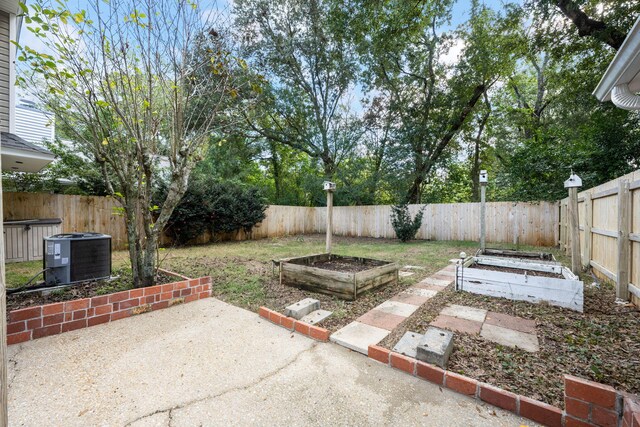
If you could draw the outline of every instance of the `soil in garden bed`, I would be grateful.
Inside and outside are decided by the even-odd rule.
[[[565,278],[560,274],[533,270],[514,268],[505,267],[488,265],[482,264],[474,264],[468,268],[495,271],[509,273],[519,274],[523,275],[526,271],[526,275],[533,276],[553,278],[558,278],[560,279]]]
[[[6,299],[7,309],[7,320],[11,311],[28,307],[85,298],[113,293],[126,290],[133,288],[133,280],[130,272],[118,271],[113,274],[118,277],[111,280],[97,280],[80,283],[72,285],[70,287],[58,289],[45,293],[37,291],[33,292],[7,295]],[[156,276],[156,284],[165,284],[181,280],[161,273]]]
[[[615,304],[615,289],[607,283],[598,286],[585,286],[584,314],[546,304],[535,304],[454,291],[451,287],[430,300],[379,344],[391,350],[406,331],[423,333],[445,305],[454,304],[464,305],[535,320],[540,349],[538,353],[530,353],[483,340],[478,336],[456,333],[454,339],[454,350],[449,361],[448,369],[497,386],[562,408],[564,404],[563,397],[563,374],[570,374],[613,386],[617,389],[633,393],[640,393],[640,312],[633,306]]]
[[[338,258],[329,261],[319,262],[312,264],[312,267],[329,270],[343,272],[358,272],[368,270],[376,267],[376,265],[362,263],[355,260],[343,259]]]

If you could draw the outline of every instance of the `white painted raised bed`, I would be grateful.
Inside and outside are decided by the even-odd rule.
[[[456,289],[478,294],[532,302],[536,303],[544,301],[550,304],[567,308],[583,313],[584,285],[569,269],[559,264],[524,262],[508,258],[486,257],[468,257],[462,266],[459,263],[456,267]],[[473,268],[473,264],[487,265],[512,268],[522,270],[522,274]],[[556,278],[533,276],[526,273],[531,270],[560,274],[564,278]]]

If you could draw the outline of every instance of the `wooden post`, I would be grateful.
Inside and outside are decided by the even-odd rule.
[[[630,224],[630,213],[631,209],[630,186],[628,180],[620,180],[618,190],[618,233],[617,242],[618,264],[616,277],[617,281],[616,285],[616,298],[626,301],[629,300],[629,291],[628,287],[629,281],[630,241],[629,242]]]
[[[571,260],[572,272],[577,275],[580,273],[581,269],[580,262],[581,264],[580,244],[578,212],[577,188],[572,186],[569,190],[568,217],[569,223],[569,230],[571,250]]]
[[[327,192],[327,207],[326,230],[326,253],[331,253],[332,245],[332,221],[333,199],[333,192],[329,190]]]
[[[592,246],[592,237],[591,232],[593,220],[593,211],[591,195],[590,193],[586,193],[584,197],[585,214],[584,237],[584,247],[582,253],[582,264],[584,269],[590,268],[590,263],[592,252],[591,248]]]
[[[568,242],[570,242],[572,272],[576,275],[580,274],[581,268],[580,237],[579,232],[578,203],[578,198],[577,196],[578,188],[582,186],[582,181],[579,176],[575,175],[572,170],[570,177],[564,183],[564,187],[568,189],[569,196],[567,206],[567,226]]]
[[[480,187],[481,195],[481,210],[480,217],[481,215],[480,232],[480,248],[482,253],[486,248],[486,199],[485,201],[486,195],[486,185],[482,184]]]
[[[480,237],[480,245],[481,253],[485,252],[486,246],[486,187],[488,183],[488,175],[486,170],[481,170],[479,176],[479,181],[481,193],[481,204]]]

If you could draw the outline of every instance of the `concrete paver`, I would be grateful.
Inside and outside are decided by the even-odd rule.
[[[526,333],[532,334],[536,334],[536,322],[532,320],[489,311],[486,316],[485,323],[502,327]]]
[[[479,335],[483,323],[466,319],[440,314],[430,324],[436,327],[456,332],[465,333],[473,335]]]
[[[423,284],[437,286],[443,288],[449,285],[452,282],[449,280],[445,280],[437,279],[430,277],[428,277],[424,279],[418,284]]]
[[[406,292],[401,292],[389,300],[420,306],[431,298],[425,297],[417,295],[412,293]]]
[[[482,338],[507,346],[516,347],[529,352],[535,352],[539,351],[539,343],[536,335],[517,331],[485,323],[482,327],[480,335]]]
[[[407,304],[395,301],[386,301],[374,308],[374,310],[384,311],[385,312],[399,316],[408,317],[416,311],[418,307],[411,304]]]
[[[330,341],[360,353],[364,354],[368,354],[368,346],[377,344],[381,341],[389,334],[389,330],[384,329],[354,321],[341,329],[330,336]]]
[[[396,327],[406,319],[406,317],[393,314],[384,311],[378,310],[370,310],[370,311],[361,316],[357,320],[358,322],[373,326],[390,331]]]
[[[441,310],[441,314],[482,323],[484,322],[487,314],[487,310],[466,306],[451,304]]]
[[[409,357],[416,358],[417,354],[417,347],[423,335],[416,332],[408,331],[401,338],[392,349],[395,352],[405,355]]]
[[[316,310],[308,314],[301,319],[300,320],[305,323],[313,325],[321,323],[322,321],[331,316],[333,312],[326,310],[319,309],[321,310]]]
[[[426,289],[414,287],[409,287],[411,288],[408,288],[403,292],[427,298],[431,298],[437,295],[438,291],[431,289]]]

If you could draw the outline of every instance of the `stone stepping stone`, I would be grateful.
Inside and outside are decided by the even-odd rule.
[[[482,327],[480,336],[485,339],[505,346],[516,347],[528,352],[535,352],[539,351],[539,345],[537,335],[522,332],[498,326],[485,323]]]
[[[465,333],[473,335],[477,335],[480,333],[483,323],[479,322],[450,316],[441,314],[429,325],[439,328],[461,333]]]
[[[373,309],[358,318],[357,321],[368,325],[383,329],[389,331],[394,329],[407,318],[405,316],[401,316],[380,310]]]
[[[536,333],[536,322],[532,320],[489,311],[486,316],[485,323],[525,333],[534,334]]]
[[[417,348],[420,342],[424,335],[414,332],[408,331],[402,337],[396,344],[393,348],[393,351],[407,356],[409,357],[416,358],[417,354]]]
[[[313,325],[317,324],[321,322],[332,315],[332,311],[322,310],[315,310],[299,320],[305,323]]]
[[[406,271],[399,271],[398,275],[402,278],[407,277],[413,276],[415,274],[414,272]]]
[[[365,355],[368,355],[368,346],[377,344],[385,338],[389,333],[389,331],[384,329],[379,328],[354,321],[341,329],[330,336],[330,341]]]
[[[416,311],[418,307],[414,305],[389,300],[384,302],[378,306],[373,309],[404,317],[408,317]]]
[[[300,321],[303,317],[312,312],[320,309],[320,303],[318,300],[310,298],[306,298],[298,302],[288,306],[285,309],[285,316],[292,317]]]
[[[454,305],[449,305],[442,310],[440,314],[481,323],[484,322],[487,314],[487,310],[471,307],[452,304]]]
[[[420,266],[407,265],[403,267],[403,269],[416,270],[425,270],[425,268]]]

